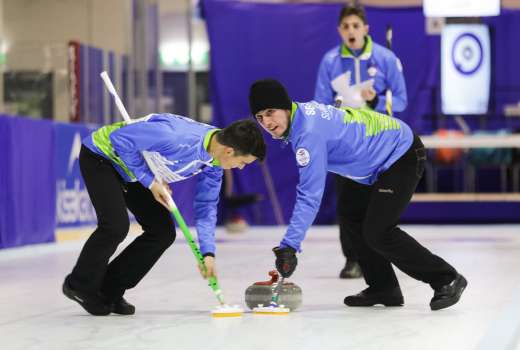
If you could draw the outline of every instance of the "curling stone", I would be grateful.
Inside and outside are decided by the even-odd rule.
[[[251,310],[261,305],[265,306],[270,304],[273,290],[279,278],[278,272],[275,270],[268,272],[272,279],[268,281],[257,282],[247,288],[245,294],[245,300],[247,305]],[[301,305],[302,301],[302,292],[301,288],[292,282],[284,281],[283,285],[278,298],[278,304],[283,305],[293,311]]]

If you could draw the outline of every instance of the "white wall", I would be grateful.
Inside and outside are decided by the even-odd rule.
[[[0,0],[3,1],[3,13],[0,13],[0,21],[3,25],[5,37],[9,46],[6,70],[35,70],[54,73],[54,120],[67,120],[69,104],[67,58],[67,43],[72,40],[107,50],[111,50],[119,54],[131,54],[132,41],[131,18],[131,0],[126,0]]]
[[[160,19],[160,43],[159,45],[162,57],[166,61],[173,61],[177,62],[183,58],[187,60],[188,50],[188,34],[186,13],[177,13],[179,12],[166,13],[162,12]],[[207,35],[205,22],[197,17],[192,19],[193,40],[194,70],[208,70],[207,64],[197,65],[197,55],[208,52],[209,48],[209,43]],[[185,71],[187,68],[187,64],[166,64],[162,65],[164,70],[176,70]]]

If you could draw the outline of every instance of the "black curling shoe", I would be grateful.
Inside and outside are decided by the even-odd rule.
[[[342,279],[352,279],[364,277],[360,266],[358,262],[347,260],[345,265],[343,269],[340,272],[339,277]]]
[[[135,306],[129,303],[122,297],[121,298],[115,301],[110,304],[112,314],[113,313],[114,313],[122,315],[133,315],[135,312]]]
[[[396,287],[390,290],[380,291],[372,291],[368,288],[357,294],[351,296],[347,296],[344,300],[345,305],[353,307],[366,307],[381,304],[385,306],[401,306],[404,304],[404,300],[401,291],[399,287]]]
[[[84,293],[79,291],[72,288],[69,282],[67,277],[63,283],[62,290],[65,296],[81,305],[87,312],[93,315],[98,316],[104,316],[109,315],[111,311],[110,306],[103,302],[101,298]]]
[[[446,308],[455,304],[458,302],[463,292],[467,285],[467,280],[461,274],[457,274],[457,277],[449,284],[443,286],[437,290],[435,290],[434,295],[430,303],[430,308],[434,311]]]

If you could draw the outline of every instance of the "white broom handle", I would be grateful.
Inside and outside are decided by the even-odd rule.
[[[117,93],[116,89],[115,88],[106,71],[103,71],[100,75],[105,84],[105,85],[107,89],[114,98],[117,107],[122,116],[125,121],[130,123],[131,119],[126,109]]]

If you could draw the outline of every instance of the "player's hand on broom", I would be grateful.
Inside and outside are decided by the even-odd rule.
[[[206,268],[205,270],[201,264],[198,265],[202,277],[206,279],[210,277],[216,277],[216,273],[215,258],[212,256],[205,256],[204,259],[204,263]]]
[[[297,265],[296,250],[290,247],[274,247],[273,251],[276,257],[275,265],[279,273],[285,278],[290,277],[295,270]]]
[[[171,191],[170,187],[165,183],[161,183],[154,179],[150,189],[155,199],[160,203],[166,208],[169,210],[171,209],[168,204],[168,199],[172,192]]]
[[[167,182],[164,181],[162,182],[164,187],[171,197],[172,193],[172,190]]]

